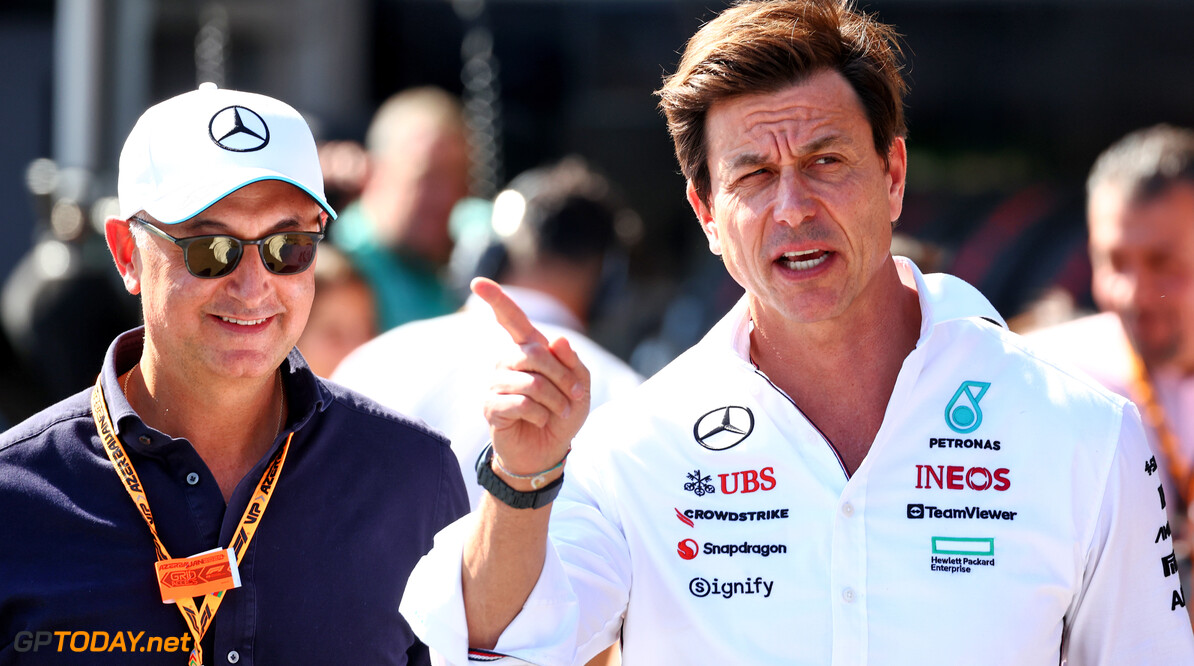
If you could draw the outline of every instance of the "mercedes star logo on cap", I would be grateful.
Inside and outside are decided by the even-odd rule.
[[[745,439],[753,431],[754,421],[753,414],[748,408],[740,406],[727,406],[714,409],[703,416],[695,423],[693,434],[698,443],[705,448],[712,450],[723,450],[733,447]]]
[[[216,113],[209,122],[209,134],[214,143],[224,149],[235,152],[250,152],[262,149],[269,143],[269,129],[260,115],[248,108],[241,106],[230,106]]]

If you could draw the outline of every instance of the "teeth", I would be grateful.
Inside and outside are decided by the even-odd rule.
[[[244,326],[250,326],[264,323],[268,319],[246,320],[242,320],[221,316],[220,317],[223,321]]]
[[[788,267],[793,270],[808,270],[822,264],[828,257],[830,253],[819,250],[810,250],[799,252],[788,252],[784,253],[783,258]],[[805,260],[801,260],[802,257],[811,257],[819,254],[819,256]]]

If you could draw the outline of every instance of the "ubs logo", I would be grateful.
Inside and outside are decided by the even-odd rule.
[[[693,435],[697,442],[704,448],[717,451],[729,449],[738,444],[751,434],[754,424],[753,413],[748,408],[740,406],[725,406],[713,410],[700,417],[694,426]]]
[[[260,150],[268,144],[270,135],[268,127],[262,117],[252,110],[242,106],[230,106],[216,113],[209,123],[209,135],[214,143],[223,149],[235,152],[250,152]]]
[[[715,487],[710,483],[711,479],[711,475],[703,475],[699,469],[687,474],[688,482],[684,484],[684,490],[692,492],[699,497],[716,492]]]

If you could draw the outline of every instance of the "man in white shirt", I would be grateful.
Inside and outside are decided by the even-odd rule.
[[[641,383],[642,378],[627,364],[583,334],[593,302],[602,282],[604,257],[616,245],[615,222],[622,209],[605,178],[594,173],[579,158],[568,158],[558,163],[533,169],[518,176],[495,200],[492,222],[501,242],[495,247],[504,258],[494,273],[507,292],[540,330],[553,337],[567,337],[593,374],[592,403],[594,407]],[[509,337],[480,298],[472,296],[458,313],[403,324],[357,348],[338,365],[332,379],[408,416],[418,417],[447,435],[463,470],[472,507],[477,506],[484,491],[475,481],[475,464],[490,437],[482,409],[497,360],[508,353]]]
[[[487,493],[474,513],[441,532],[411,579],[402,609],[419,635],[451,664],[477,658],[552,664],[579,663],[621,635],[624,664],[1059,664],[1191,664],[1194,648],[1152,457],[1134,406],[1087,380],[1036,358],[973,287],[946,275],[923,275],[910,261],[890,256],[892,226],[901,213],[907,163],[899,56],[893,29],[837,0],[776,0],[739,3],[700,29],[659,93],[694,210],[713,251],[747,292],[743,299],[705,338],[636,390],[595,412],[577,439],[563,484],[563,462],[586,413],[586,369],[566,343],[541,335],[492,282],[474,283],[519,347],[486,405],[494,442],[476,472]]]
[[[1111,146],[1096,161],[1087,182],[1089,247],[1093,272],[1092,291],[1101,313],[1031,333],[1029,338],[1039,349],[1082,368],[1109,389],[1134,401],[1140,407],[1151,445],[1162,468],[1179,562],[1188,562],[1190,544],[1189,509],[1194,499],[1194,371],[1194,130],[1160,125],[1131,132]]]

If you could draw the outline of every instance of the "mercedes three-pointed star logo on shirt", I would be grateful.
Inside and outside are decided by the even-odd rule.
[[[712,410],[701,417],[694,426],[694,437],[698,443],[705,448],[719,451],[733,447],[745,439],[753,431],[754,423],[753,413],[748,408],[740,406],[725,406]]]
[[[262,117],[252,110],[242,106],[229,106],[214,115],[209,124],[209,134],[214,143],[224,149],[235,152],[250,152],[262,149],[268,144],[270,135],[268,127]]]

